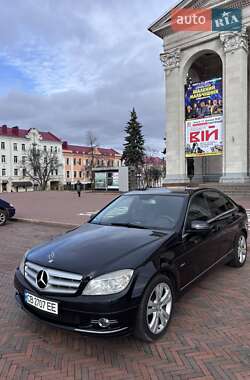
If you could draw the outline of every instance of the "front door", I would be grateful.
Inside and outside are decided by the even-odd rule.
[[[181,287],[185,286],[200,274],[210,267],[216,260],[218,253],[219,247],[220,231],[216,222],[211,226],[211,230],[207,233],[189,232],[193,220],[202,221],[209,221],[212,217],[211,212],[206,199],[204,196],[204,191],[201,191],[195,194],[191,199],[187,213],[183,234],[182,242],[177,259],[177,266],[178,266],[181,279]]]

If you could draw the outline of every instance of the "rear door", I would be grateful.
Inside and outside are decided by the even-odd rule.
[[[237,208],[234,204],[227,196],[222,193],[215,190],[208,190],[204,192],[204,195],[211,211],[212,218],[211,223],[218,229],[219,237],[219,248],[217,251],[217,256],[215,257],[215,261],[218,260],[225,255],[232,249],[235,238],[238,232],[239,219],[241,216]]]

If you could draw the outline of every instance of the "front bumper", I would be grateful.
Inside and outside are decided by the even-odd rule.
[[[16,211],[14,207],[11,207],[7,209],[8,217],[8,218],[12,218],[15,214],[15,210]]]
[[[38,319],[53,325],[57,327],[92,335],[121,335],[130,333],[133,329],[137,310],[137,305],[132,306],[123,302],[121,303],[116,296],[116,300],[112,299],[105,304],[96,302],[88,302],[88,298],[93,300],[93,297],[79,296],[64,296],[46,295],[36,291],[26,280],[18,269],[15,275],[14,283],[16,290],[16,298],[17,302],[22,309]],[[25,303],[24,298],[24,291],[26,290],[38,297],[58,302],[58,315],[51,314],[37,309],[32,306]],[[98,322],[103,318],[107,319],[111,322],[108,327],[101,327]]]

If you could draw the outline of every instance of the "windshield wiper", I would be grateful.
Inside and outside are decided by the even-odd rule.
[[[113,226],[117,226],[132,228],[144,229],[148,229],[147,227],[131,223],[112,223],[109,225]]]

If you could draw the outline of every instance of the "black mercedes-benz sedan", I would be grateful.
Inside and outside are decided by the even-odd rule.
[[[245,210],[226,195],[213,189],[174,188],[131,192],[117,198],[89,220],[89,222],[46,243],[35,247],[26,252],[15,274],[16,299],[23,309],[39,319],[60,327],[88,334],[111,335],[134,332],[136,336],[146,341],[152,341],[160,337],[165,333],[171,319],[176,296],[197,279],[220,262],[227,263],[234,267],[244,266],[247,256],[247,245],[248,223]]]

